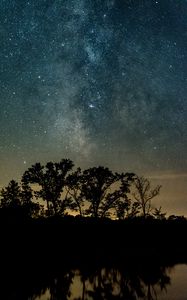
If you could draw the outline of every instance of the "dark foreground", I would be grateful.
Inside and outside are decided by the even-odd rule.
[[[63,218],[55,218],[32,220],[0,221],[1,251],[5,256],[9,255],[9,259],[14,260],[15,256],[22,257],[30,255],[30,259],[42,254],[43,259],[46,255],[46,259],[50,256],[54,258],[63,252],[64,256],[68,255],[69,260],[83,257],[83,258],[97,255],[97,260],[99,255],[102,259],[110,257],[114,260],[119,260],[123,257],[124,249],[130,255],[134,255],[133,249],[139,249],[136,253],[144,254],[144,248],[150,248],[149,253],[159,256],[166,254],[167,257],[178,253],[186,255],[187,245],[187,220],[177,220],[171,221],[165,220],[161,221],[153,219],[149,219],[145,220],[140,218],[129,220],[117,221],[113,221],[109,219],[101,219],[69,217]]]
[[[92,299],[142,299],[154,299],[151,293],[151,287],[157,286],[162,289],[169,284],[170,280],[167,269],[177,264],[187,263],[187,222],[173,222],[141,219],[125,221],[97,220],[68,217],[63,219],[36,220],[1,223],[1,245],[0,256],[1,267],[0,272],[1,292],[0,299],[23,300],[33,299],[49,289],[51,299],[58,300],[67,299],[71,292],[71,288],[76,276],[81,284],[81,295],[71,299],[87,299],[88,295]]]

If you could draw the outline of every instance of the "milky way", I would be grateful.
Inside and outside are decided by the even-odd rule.
[[[107,165],[116,170],[131,170],[139,172],[171,172],[187,173],[187,159],[186,155],[187,135],[187,1],[162,0],[126,0],[104,0],[100,1],[82,0],[55,0],[31,1],[1,0],[0,5],[0,105],[0,156],[1,182],[5,182],[12,177],[18,177],[26,167],[37,161],[58,160],[66,156],[85,167],[99,164]]]

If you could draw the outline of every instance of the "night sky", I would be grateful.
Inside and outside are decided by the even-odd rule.
[[[187,0],[46,0],[32,1],[0,0],[0,7],[0,187],[8,183],[11,178],[19,179],[22,173],[35,162],[58,161],[63,158],[69,158],[83,168],[100,165],[108,166],[115,171],[133,171],[138,174],[148,176],[155,182],[163,185],[162,196],[158,202],[168,211],[187,215],[187,157],[186,153],[187,143]]]

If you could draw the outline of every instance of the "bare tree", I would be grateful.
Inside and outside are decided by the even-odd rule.
[[[137,176],[137,174],[133,182],[133,189],[134,187],[132,194],[134,198],[136,203],[138,203],[139,206],[141,210],[142,214],[144,218],[150,214],[153,208],[152,205],[152,199],[158,195],[160,191],[161,187],[161,185],[158,185],[152,189],[150,181],[146,178],[142,176]]]

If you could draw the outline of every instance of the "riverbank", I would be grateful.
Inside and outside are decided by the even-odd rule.
[[[6,255],[14,249],[13,253],[17,253],[17,255],[21,257],[25,255],[25,252],[30,254],[38,253],[44,253],[41,255],[48,257],[50,255],[54,256],[64,254],[65,256],[74,257],[87,257],[100,255],[102,258],[109,257],[120,260],[123,256],[124,250],[128,256],[146,255],[159,256],[163,255],[167,257],[171,255],[179,254],[183,256],[187,255],[187,221],[175,220],[175,221],[148,219],[145,220],[140,218],[120,221],[107,219],[98,219],[74,217],[59,218],[20,220],[9,222],[1,221],[0,227],[1,241],[1,250]],[[150,250],[144,253],[145,248]]]

